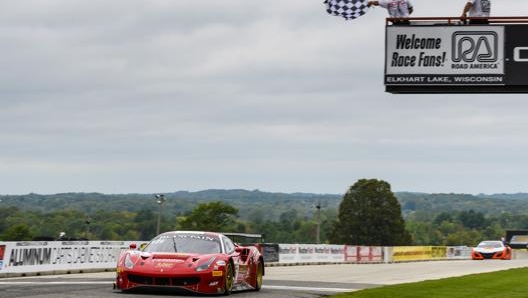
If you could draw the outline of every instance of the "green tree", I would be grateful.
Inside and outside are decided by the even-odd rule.
[[[391,191],[389,183],[381,180],[373,179],[361,179],[351,186],[345,195],[339,207],[338,217],[335,223],[330,239],[330,243],[341,244],[376,245],[384,246],[403,245],[408,245],[412,242],[410,234],[405,229],[405,223],[401,214],[401,208],[399,202]]]
[[[21,223],[10,227],[3,233],[2,238],[5,241],[27,241],[32,239],[33,235],[28,225]]]
[[[434,236],[434,230],[433,225],[429,222],[410,221],[406,220],[406,228],[412,236],[412,241],[414,245],[439,245],[439,243],[435,243],[433,238]]]
[[[454,246],[462,245],[473,246],[477,245],[480,240],[478,239],[482,239],[482,236],[478,231],[474,230],[470,230],[465,229],[452,233],[448,234],[443,245]]]
[[[440,224],[445,221],[450,222],[454,221],[452,216],[451,213],[445,212],[441,212],[443,213],[438,214],[434,219],[433,223],[437,225]]]
[[[155,236],[156,232],[156,216],[152,210],[148,209],[142,209],[137,212],[135,217],[133,221],[136,225],[136,229],[139,234],[139,238],[142,240],[146,240],[151,239]]]
[[[238,209],[219,201],[214,201],[216,202],[201,203],[186,216],[179,221],[179,226],[181,229],[198,230],[208,231],[229,232],[236,230],[237,226],[235,220],[238,213]]]
[[[485,228],[488,224],[485,218],[483,213],[474,211],[472,208],[471,210],[467,211],[462,211],[459,215],[458,217],[460,221],[464,226],[465,227],[471,229],[480,229]]]

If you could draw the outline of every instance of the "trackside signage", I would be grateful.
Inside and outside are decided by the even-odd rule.
[[[506,28],[506,41],[505,45],[506,51],[506,80],[508,85],[517,85],[524,86],[528,85],[528,26],[524,25],[508,25]]]
[[[0,243],[0,273],[31,272],[35,272],[59,270],[106,268],[114,268],[117,263],[119,255],[122,250],[128,249],[130,242],[112,241],[88,241],[58,242],[10,242]]]
[[[42,274],[40,273],[61,274],[75,272],[83,272],[88,269],[115,270],[121,251],[128,249],[131,243],[140,243],[146,241],[58,241],[4,242],[0,242],[0,277],[7,277],[12,274]],[[268,263],[285,264],[326,263],[385,263],[414,260],[451,259],[470,259],[471,248],[463,246],[457,247],[429,247],[425,246],[417,247],[390,247],[320,244],[274,244],[279,257]],[[525,257],[519,256],[519,258],[527,258],[528,254],[524,254]],[[514,254],[515,259],[519,253]]]
[[[385,84],[390,85],[505,85],[504,47],[504,26],[387,26],[386,31]]]

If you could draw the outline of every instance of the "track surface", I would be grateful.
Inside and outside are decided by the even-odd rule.
[[[393,264],[368,264],[319,265],[278,267],[267,267],[262,290],[258,292],[247,292],[233,293],[232,297],[236,298],[257,297],[269,298],[300,297],[304,298],[321,297],[338,293],[386,285],[412,282],[478,273],[496,271],[522,267],[528,267],[528,260],[497,261],[499,260],[475,261],[463,260],[465,261],[446,261],[424,262]],[[45,298],[98,298],[102,297],[123,298],[145,298],[170,296],[159,294],[124,294],[112,288],[115,273],[91,273],[66,275],[0,279],[0,297],[18,298],[22,297]],[[171,297],[198,297],[190,295],[171,295]]]

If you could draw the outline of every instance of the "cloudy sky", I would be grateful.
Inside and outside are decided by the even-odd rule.
[[[416,191],[434,193],[503,193],[528,192],[528,99],[522,95],[395,95],[384,92],[383,78],[385,9],[376,8],[357,20],[349,21],[327,15],[322,0],[22,0],[0,2],[0,194],[83,192],[121,193],[148,193],[236,188],[277,192],[343,193],[360,178],[374,178],[389,181],[394,191]],[[459,16],[465,1],[461,0],[415,1],[415,16]],[[528,1],[504,0],[493,4],[492,13],[497,16],[528,15]]]

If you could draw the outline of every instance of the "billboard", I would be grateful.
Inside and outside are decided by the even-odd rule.
[[[507,37],[505,46],[505,50],[508,55],[506,58],[506,81],[508,85],[513,85],[517,86],[528,85],[528,37],[528,25],[508,25],[506,29]]]
[[[384,79],[386,91],[396,93],[425,93],[436,92],[440,93],[495,92],[528,92],[528,82],[526,78],[528,74],[528,41],[526,37],[528,33],[528,25],[447,25],[394,26],[386,26],[385,74]]]

